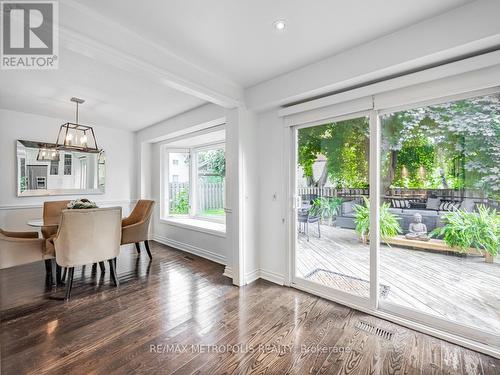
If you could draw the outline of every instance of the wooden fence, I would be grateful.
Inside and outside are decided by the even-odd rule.
[[[224,206],[224,182],[212,183],[203,182],[198,184],[198,209],[201,211],[212,209],[222,209]],[[169,190],[170,210],[178,202],[182,194],[188,194],[189,190],[189,183],[169,183]]]

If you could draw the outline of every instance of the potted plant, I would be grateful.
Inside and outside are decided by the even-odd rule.
[[[431,232],[431,236],[438,236],[442,238],[448,246],[456,248],[465,253],[471,248],[475,248],[484,254],[487,262],[493,262],[493,257],[497,255],[500,251],[500,214],[494,209],[490,209],[480,204],[477,212],[470,212],[463,210],[459,210],[447,213],[443,216],[444,226],[437,228]]]
[[[310,215],[315,216],[319,216],[322,221],[328,221],[328,225],[332,225],[333,217],[338,214],[342,203],[342,199],[340,198],[323,197],[319,197],[314,200],[310,211]]]
[[[389,211],[390,205],[384,202],[380,208],[380,235],[382,239],[386,239],[394,237],[400,233],[401,233],[401,228],[396,216]],[[363,197],[364,201],[364,205],[355,205],[354,208],[356,215],[354,220],[356,225],[355,230],[360,235],[361,241],[365,244],[368,242],[370,225],[370,201],[365,197]]]

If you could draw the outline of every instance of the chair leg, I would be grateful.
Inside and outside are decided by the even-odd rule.
[[[105,273],[105,265],[103,261],[101,261],[100,263],[99,261],[99,265],[100,267],[101,273]]]
[[[309,231],[308,222],[306,222],[304,223],[305,227],[305,232],[307,240],[308,243],[309,241]]]
[[[56,281],[57,285],[61,285],[62,283],[62,277],[61,273],[62,269],[61,266],[59,266],[56,262]]]
[[[67,267],[64,267],[63,272],[61,277],[61,281],[64,283],[66,279],[67,271]]]
[[[152,256],[149,245],[149,241],[147,240],[145,241],[144,242],[146,249],[147,252],[150,259],[152,260]]]
[[[116,286],[120,285],[119,284],[116,269],[116,258],[108,260],[110,267],[111,278],[115,285]]]
[[[318,237],[321,238],[321,236],[320,223],[318,220]]]
[[[43,262],[45,262],[46,276],[46,281],[48,285],[52,285],[53,284],[52,265],[52,259],[47,259]]]
[[[135,244],[136,250],[139,255],[141,251],[140,247],[140,243],[138,242],[136,243]]]
[[[66,287],[66,291],[65,300],[67,301],[70,299],[73,281],[74,271],[74,267],[70,267],[68,271],[68,278]]]

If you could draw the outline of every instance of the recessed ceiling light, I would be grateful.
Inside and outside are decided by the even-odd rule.
[[[274,26],[277,31],[282,31],[284,30],[286,25],[284,20],[278,20],[274,22]]]

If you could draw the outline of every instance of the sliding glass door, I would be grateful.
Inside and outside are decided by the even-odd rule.
[[[318,125],[296,129],[295,172],[295,194],[297,203],[295,209],[295,274],[297,278],[367,300],[370,293],[370,254],[366,226],[368,219],[367,205],[369,200],[368,180],[369,162],[369,117],[362,116],[338,121],[331,121]]]
[[[380,217],[381,233],[379,278],[381,283],[388,286],[388,292],[380,297],[380,307],[427,321],[447,322],[494,335],[500,336],[500,264],[497,257],[500,247],[500,94],[492,94],[386,113],[381,118],[382,149],[381,154],[381,191],[383,204]]]
[[[370,111],[366,114],[292,127],[291,183],[294,202],[292,209],[292,285],[375,313],[381,313],[439,330],[444,338],[458,337],[475,341],[500,350],[500,258],[500,93],[491,90],[484,92],[381,111]]]

